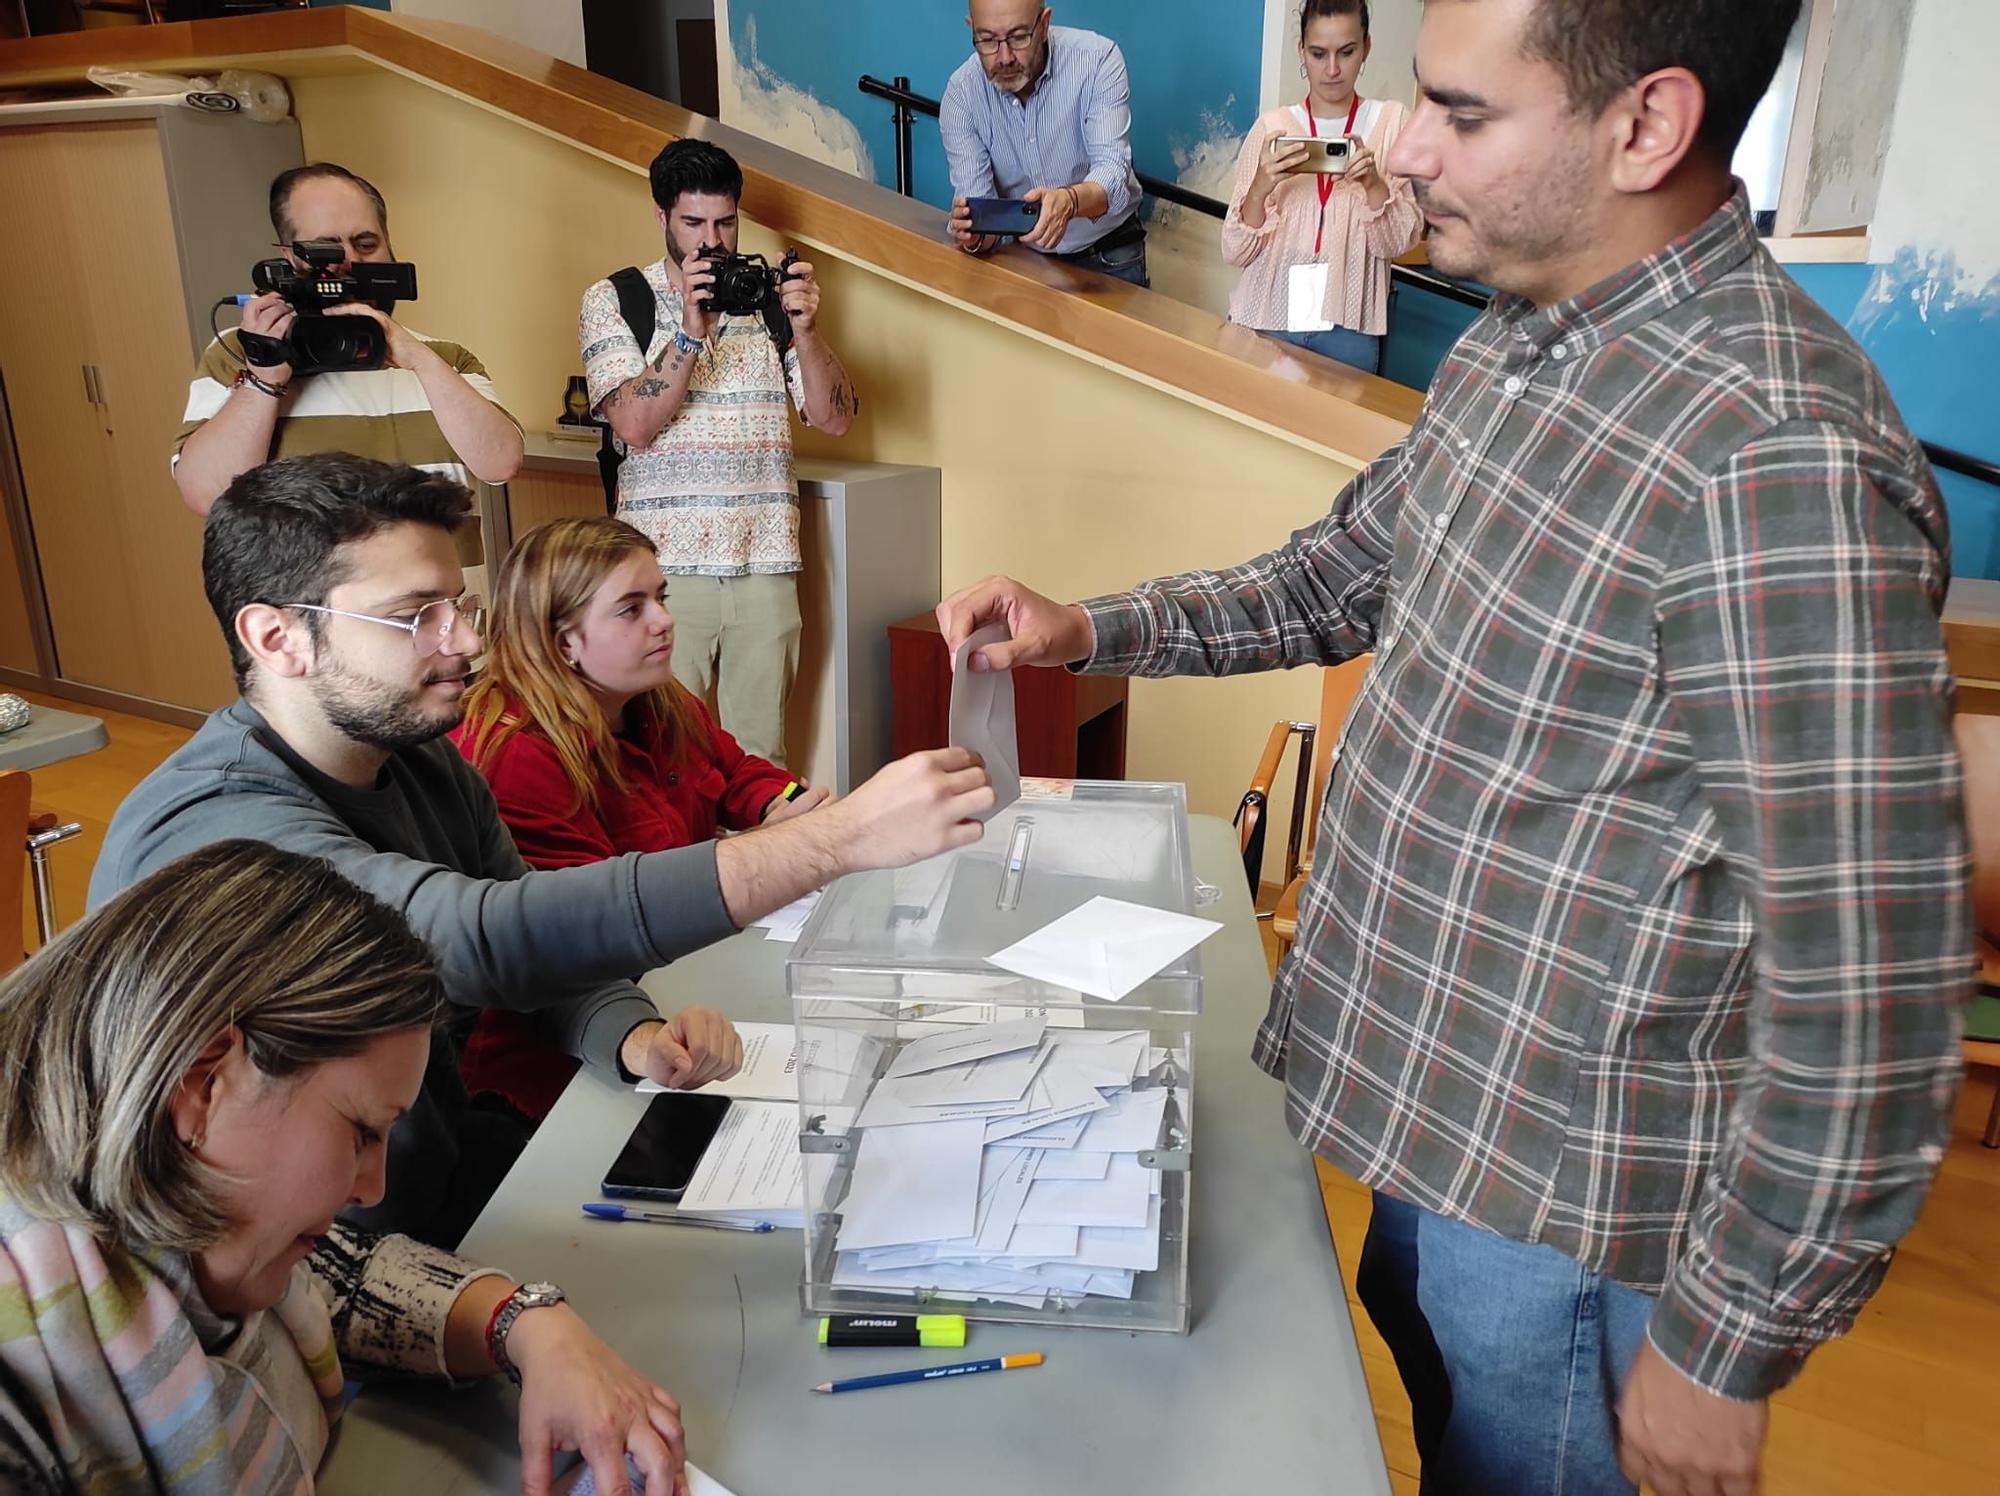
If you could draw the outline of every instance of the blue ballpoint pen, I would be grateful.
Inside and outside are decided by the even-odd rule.
[[[703,1217],[696,1215],[648,1211],[609,1203],[585,1202],[581,1208],[586,1215],[605,1220],[679,1225],[710,1229],[768,1234],[775,1229],[773,1223],[764,1221],[741,1221]]]

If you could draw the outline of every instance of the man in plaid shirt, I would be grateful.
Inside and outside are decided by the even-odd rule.
[[[1411,1392],[1427,1491],[1753,1491],[1770,1393],[1796,1375],[1810,1348],[1848,1328],[1916,1215],[1945,1143],[1957,1070],[1957,1011],[1974,971],[1950,682],[1938,620],[1948,576],[1945,510],[1925,460],[1865,354],[1771,261],[1727,163],[1799,14],[1799,0],[1428,0],[1417,50],[1420,107],[1386,167],[1413,180],[1438,266],[1502,292],[1442,365],[1412,433],[1356,477],[1325,518],[1256,560],[1066,607],[994,578],[940,605],[947,643],[998,617],[1013,633],[972,668],[1070,662],[1105,674],[1228,674],[1376,656],[1334,752],[1314,867],[1255,1054],[1286,1085],[1288,1118],[1303,1142],[1377,1190],[1361,1289]]]

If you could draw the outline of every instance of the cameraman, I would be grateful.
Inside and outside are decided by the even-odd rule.
[[[817,326],[820,292],[810,264],[796,262],[777,290],[792,346],[781,355],[763,316],[703,311],[702,300],[715,284],[715,253],[736,254],[743,173],[728,153],[706,142],[684,138],[665,147],[650,166],[650,182],[667,254],[641,272],[654,297],[654,332],[644,350],[624,317],[611,279],[597,281],[583,295],[579,337],[593,415],[605,420],[628,454],[619,471],[617,514],[651,539],[670,584],[676,628],[672,658],[675,677],[700,697],[714,689],[720,722],[748,753],[783,762],[783,712],[798,660],[800,625],[796,576],[802,564],[792,435],[786,408],[788,394],[810,426],[837,436],[849,430],[859,406],[853,383]]]
[[[235,331],[207,347],[194,377],[173,457],[174,479],[188,507],[202,515],[236,476],[273,458],[336,450],[445,473],[463,484],[507,482],[520,468],[523,450],[520,428],[499,404],[482,364],[462,346],[413,333],[372,305],[354,302],[328,308],[325,314],[367,317],[380,324],[388,355],[380,370],[335,370],[296,377],[290,365],[246,365]],[[337,240],[347,252],[336,273],[354,262],[395,260],[387,235],[385,202],[374,186],[339,165],[321,162],[286,170],[270,188],[270,220],[287,255],[303,271],[290,246],[314,239]],[[277,293],[264,293],[243,306],[241,330],[276,338],[289,336],[298,314]]]

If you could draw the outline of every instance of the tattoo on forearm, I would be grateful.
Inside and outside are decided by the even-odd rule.
[[[687,364],[689,357],[688,353],[670,345],[650,367],[656,374],[664,373],[667,378],[641,377],[630,386],[631,392],[636,399],[656,398],[671,389],[671,382]],[[673,357],[668,361],[669,351]]]
[[[829,396],[831,407],[835,413],[849,417],[858,411],[858,401],[845,380],[836,380]]]

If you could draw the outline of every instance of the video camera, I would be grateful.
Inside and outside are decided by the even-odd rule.
[[[259,293],[277,293],[298,313],[288,336],[282,339],[246,332],[238,333],[246,360],[255,365],[289,364],[296,375],[341,370],[373,370],[384,366],[387,342],[379,325],[366,317],[325,317],[326,309],[343,303],[364,302],[387,314],[398,302],[417,299],[415,266],[408,262],[351,262],[343,273],[334,270],[348,255],[338,239],[297,241],[291,248],[305,269],[284,258],[266,259],[252,266],[252,282]]]
[[[699,246],[694,258],[709,261],[714,278],[706,296],[700,302],[701,309],[709,314],[761,315],[781,355],[791,346],[792,330],[780,298],[781,283],[794,277],[791,267],[799,258],[797,251],[787,251],[776,268],[760,254],[728,254],[718,246]]]

